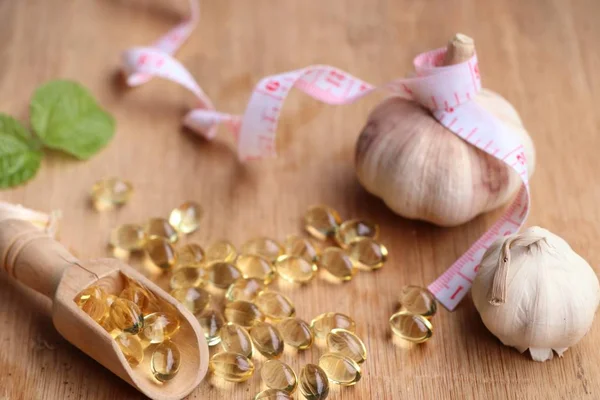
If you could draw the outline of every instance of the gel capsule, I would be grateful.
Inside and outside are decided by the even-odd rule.
[[[197,244],[193,243],[189,243],[179,248],[176,253],[177,262],[177,266],[199,266],[203,263],[205,256],[204,250]]]
[[[91,317],[94,321],[99,322],[103,320],[107,316],[109,309],[106,300],[107,293],[98,286],[90,286],[84,290],[76,297],[75,301],[79,308]]]
[[[143,361],[144,355],[144,349],[141,343],[139,338],[137,336],[125,333],[121,333],[114,338],[123,354],[128,362],[132,367],[139,365]]]
[[[297,256],[303,258],[309,262],[314,263],[318,259],[319,253],[319,247],[317,243],[312,239],[303,237],[296,235],[291,235],[286,238],[284,245],[284,254],[292,256]]]
[[[258,238],[252,239],[244,243],[241,248],[241,252],[244,254],[254,254],[259,255],[271,262],[274,262],[279,256],[283,254],[283,249],[279,243],[273,239],[262,237]]]
[[[115,326],[122,331],[132,334],[138,334],[143,327],[144,323],[144,320],[142,312],[138,306],[131,301],[121,298],[117,298],[112,304],[110,308],[110,317]]]
[[[208,345],[212,346],[216,345],[221,342],[220,332],[225,323],[224,319],[220,312],[212,309],[208,309],[196,316],[199,323],[203,330]]]
[[[276,358],[280,357],[284,349],[284,345],[283,338],[277,328],[266,322],[261,321],[254,324],[250,330],[250,335],[257,350],[264,356],[268,358]]]
[[[104,299],[106,306],[106,313],[103,319],[99,322],[102,327],[112,336],[120,332],[110,317],[109,311],[112,304],[118,297],[109,293]]]
[[[260,255],[254,254],[243,254],[237,257],[236,264],[237,268],[240,270],[244,278],[256,278],[262,280],[266,285],[272,282],[275,276],[275,271],[270,261]]]
[[[238,279],[243,275],[238,268],[234,265],[230,263],[217,261],[218,262],[211,262],[206,268],[207,278],[215,287],[219,288],[226,289]]]
[[[381,268],[387,260],[388,253],[387,248],[373,239],[369,238],[360,238],[351,242],[347,247],[347,251],[354,264],[359,268],[372,271]]]
[[[213,243],[206,249],[205,256],[205,262],[208,263],[217,261],[228,262],[234,262],[237,256],[237,252],[235,246],[228,241],[222,240]]]
[[[279,276],[290,282],[305,283],[313,279],[316,274],[317,268],[316,264],[307,261],[303,258],[296,256],[291,256],[285,255],[278,258],[275,264],[276,270]]]
[[[433,335],[433,328],[431,322],[426,318],[420,315],[413,314],[405,311],[401,311],[392,315],[389,320],[390,327],[394,333],[401,338],[416,343],[422,343],[428,340]]]
[[[151,344],[161,343],[173,337],[180,330],[180,322],[177,315],[165,312],[155,312],[144,317],[144,328],[139,332],[139,337],[142,342],[143,347],[147,347]]]
[[[204,311],[210,302],[212,296],[207,291],[201,288],[193,288],[178,289],[171,291],[171,295],[180,302],[190,311],[194,314],[198,314]]]
[[[204,280],[207,276],[207,272],[205,269],[192,266],[187,266],[181,267],[173,271],[170,281],[170,289],[181,289],[193,287],[200,287],[204,286],[206,282]]]
[[[133,302],[139,307],[143,314],[149,314],[160,310],[160,306],[156,297],[147,289],[135,283],[129,285],[120,293],[119,297]]]
[[[300,350],[304,350],[312,346],[314,339],[312,331],[309,325],[304,320],[297,318],[287,318],[280,321],[276,325],[282,335],[285,343]]]
[[[114,229],[111,233],[109,241],[114,248],[127,251],[137,251],[143,249],[147,239],[146,233],[141,225],[133,224],[123,224]]]
[[[178,233],[174,227],[169,223],[169,221],[163,218],[150,218],[145,225],[145,231],[149,238],[159,237],[167,239],[171,243],[175,243],[179,238]]]
[[[323,400],[327,398],[329,393],[329,381],[327,375],[323,369],[314,364],[307,364],[302,369],[299,376],[299,387],[301,392],[307,400]]]
[[[220,331],[221,345],[226,352],[231,352],[241,354],[249,358],[252,357],[253,349],[251,337],[245,329],[239,325],[229,322],[222,327]]]
[[[123,205],[128,202],[133,192],[133,188],[130,182],[114,177],[98,180],[93,186],[91,192],[91,196],[94,207],[99,211],[112,208]]]
[[[263,291],[258,294],[254,302],[263,314],[268,318],[274,320],[278,320],[294,316],[295,314],[295,308],[291,300],[281,293],[273,291]]]
[[[359,337],[353,333],[344,329],[337,328],[332,330],[327,336],[327,345],[329,352],[335,353],[339,353],[352,359],[358,364],[362,363],[366,360],[367,352],[365,345]]]
[[[355,324],[354,320],[345,314],[334,312],[327,312],[315,317],[311,322],[311,327],[315,336],[322,338],[326,338],[330,331],[337,328],[345,329],[351,332],[355,332]]]
[[[151,369],[152,373],[157,380],[161,382],[165,382],[174,378],[179,371],[181,359],[180,352],[177,345],[169,340],[158,345],[152,353],[151,362]]]
[[[229,301],[243,300],[253,302],[256,297],[260,292],[264,290],[264,285],[263,281],[255,278],[247,278],[249,279],[240,278],[235,281],[228,289],[225,297]]]
[[[267,389],[254,396],[253,400],[294,400],[291,394],[285,391],[276,389]]]
[[[437,303],[434,297],[427,289],[417,286],[408,285],[401,289],[399,299],[401,307],[405,310],[413,314],[421,315],[428,318],[434,316],[437,310]]]
[[[282,390],[289,393],[293,393],[297,387],[297,377],[293,369],[287,364],[278,360],[268,360],[263,365],[261,369],[261,378],[262,380],[268,388]]]
[[[153,237],[146,242],[145,249],[152,263],[164,270],[170,270],[176,263],[176,254],[174,249],[169,241],[162,237]]]
[[[328,206],[313,206],[305,213],[304,220],[305,229],[315,238],[321,240],[325,240],[331,236],[332,238],[341,222],[341,218],[337,212]]]
[[[227,321],[235,323],[243,327],[250,327],[256,323],[262,321],[264,321],[265,317],[255,304],[246,301],[238,300],[226,304],[224,313]]]
[[[254,365],[250,359],[241,354],[229,352],[214,354],[210,361],[209,366],[214,375],[230,382],[242,382],[248,380],[252,375],[254,371]]]
[[[345,281],[351,280],[356,272],[356,269],[351,259],[342,249],[334,247],[330,247],[325,249],[319,258],[318,265],[327,271],[333,276],[338,279]]]
[[[335,239],[340,247],[346,248],[350,243],[358,238],[369,237],[367,238],[377,239],[379,232],[379,226],[370,222],[357,219],[353,219],[343,222],[340,226],[335,235]]]
[[[361,371],[359,365],[350,358],[338,353],[326,353],[319,358],[319,365],[325,372],[328,378],[333,382],[345,386],[355,385],[361,378]]]
[[[171,211],[169,218],[170,225],[180,232],[186,234],[196,231],[200,224],[201,219],[203,215],[203,208],[198,203],[191,201],[187,201]]]

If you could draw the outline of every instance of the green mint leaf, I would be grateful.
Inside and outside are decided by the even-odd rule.
[[[61,80],[56,80],[43,85],[36,90],[30,104],[31,125],[44,145],[51,148],[64,151],[80,159],[88,159],[104,147],[114,135],[115,123],[113,117],[102,109],[88,91],[82,86],[76,82]]]
[[[12,187],[20,184],[32,178],[38,172],[43,154],[40,149],[35,139],[28,130],[17,121],[11,117],[0,113],[0,188]]]

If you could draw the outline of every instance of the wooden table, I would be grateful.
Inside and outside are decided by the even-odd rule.
[[[370,352],[362,380],[354,388],[333,388],[330,399],[600,399],[600,325],[597,321],[588,335],[562,358],[539,364],[503,345],[484,327],[469,296],[453,314],[442,310],[434,320],[435,336],[428,344],[408,349],[394,344],[386,321],[394,310],[398,289],[405,284],[429,284],[492,224],[498,213],[483,216],[459,228],[444,229],[398,217],[358,186],[353,169],[354,142],[370,110],[383,97],[375,95],[349,106],[324,106],[295,90],[286,103],[277,143],[280,158],[243,165],[237,162],[232,140],[225,131],[211,144],[180,128],[181,115],[195,103],[193,97],[180,86],[158,79],[132,91],[123,87],[119,73],[119,53],[130,46],[149,44],[186,14],[186,1],[166,2],[158,0],[30,1],[6,0],[0,3],[0,110],[26,120],[30,95],[41,82],[60,77],[74,79],[86,84],[118,121],[117,135],[106,149],[86,163],[48,151],[38,176],[27,185],[0,193],[0,198],[45,211],[63,209],[62,240],[84,259],[107,255],[107,235],[115,225],[167,214],[171,208],[190,198],[199,202],[207,209],[201,230],[188,239],[204,244],[224,236],[239,245],[248,238],[265,234],[279,239],[301,230],[300,219],[309,205],[322,202],[337,208],[344,217],[364,217],[378,222],[391,255],[386,267],[375,273],[360,273],[349,284],[335,285],[321,278],[304,287],[279,286],[297,305],[299,316],[308,319],[324,311],[341,311],[353,316]],[[414,54],[443,45],[457,30],[475,37],[485,86],[499,91],[517,107],[536,143],[538,164],[532,183],[533,206],[528,225],[540,225],[563,236],[598,272],[600,223],[598,171],[600,71],[600,2],[595,0],[565,1],[493,1],[328,0],[282,1],[204,0],[201,23],[177,56],[190,70],[221,111],[242,112],[254,84],[263,76],[321,62],[339,66],[370,82],[381,83],[409,72]],[[50,323],[48,301],[0,275],[0,399],[137,399],[140,394],[60,337]],[[132,180],[136,196],[122,209],[100,213],[91,210],[87,193],[96,179],[114,175]],[[260,390],[258,374],[246,384],[225,384],[207,378],[189,398],[196,399],[247,399]],[[303,354],[283,356],[297,371],[305,362],[315,361],[322,349],[315,348]]]

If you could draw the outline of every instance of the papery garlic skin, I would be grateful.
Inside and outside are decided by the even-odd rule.
[[[442,226],[455,226],[465,223],[480,214],[497,208],[507,203],[522,185],[522,180],[515,171],[503,162],[468,143],[437,122],[430,112],[414,102],[397,97],[390,97],[373,109],[356,145],[355,162],[357,178],[365,189],[383,200],[390,209],[406,218],[423,220]],[[517,136],[523,145],[527,161],[528,175],[532,175],[535,165],[535,153],[533,143],[513,106],[497,93],[483,89],[474,101],[505,123],[512,133]]]
[[[521,352],[529,350],[533,360],[542,362],[553,358],[553,349],[560,357],[567,349],[575,344],[589,331],[600,301],[600,284],[594,271],[586,261],[576,253],[571,248],[563,239],[543,228],[532,227],[519,234],[500,238],[493,243],[484,255],[477,275],[472,286],[472,299],[486,327],[506,345],[514,347]],[[512,238],[515,244],[508,249],[510,261],[507,268],[505,304],[493,305],[489,302],[500,260],[504,257],[502,251],[503,244]],[[528,238],[540,239],[529,245],[522,245]]]

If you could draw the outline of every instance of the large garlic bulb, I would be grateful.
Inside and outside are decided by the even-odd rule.
[[[575,252],[563,239],[540,227],[532,227],[521,233],[500,238],[493,243],[484,255],[477,275],[472,286],[472,299],[486,327],[506,345],[514,347],[521,352],[528,350],[535,361],[545,361],[553,357],[553,350],[560,356],[569,347],[577,343],[589,330],[600,301],[600,286],[597,276],[587,262]]]
[[[397,97],[389,97],[373,110],[358,139],[355,158],[357,177],[366,190],[379,197],[396,213],[407,218],[425,220],[441,226],[453,226],[461,224],[484,212],[494,209],[508,202],[522,184],[519,176],[509,167],[502,162],[469,144],[437,122],[429,111],[414,102]],[[522,141],[527,161],[529,176],[534,172],[535,157],[533,144],[517,113],[510,103],[494,92],[483,90],[474,100],[507,124]],[[474,49],[473,41],[461,34],[449,42],[446,65],[463,62],[472,56]]]

